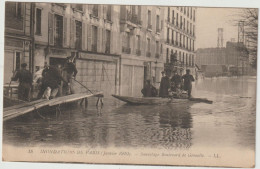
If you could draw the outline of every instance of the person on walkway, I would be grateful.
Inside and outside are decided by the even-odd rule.
[[[74,63],[73,62],[73,58],[71,57],[67,57],[67,61],[65,65],[63,71],[64,69],[64,74],[65,78],[68,83],[69,84],[65,87],[67,88],[66,90],[66,94],[74,94],[75,92],[74,87],[74,83],[73,79],[76,77],[77,73],[78,72]]]
[[[182,77],[178,74],[178,70],[175,70],[174,73],[174,75],[171,79],[172,87],[171,85],[171,90],[176,93],[176,96],[179,97],[180,97],[182,93],[181,91]]]
[[[65,79],[62,77],[58,68],[58,65],[55,66],[47,66],[49,67],[45,68],[45,72],[44,70],[45,75],[43,81],[44,87],[45,85],[45,90],[43,96],[44,98],[51,99],[55,98],[59,90],[59,89],[61,82],[62,81],[66,83],[67,83]]]
[[[146,80],[146,83],[144,87],[141,91],[144,97],[156,97],[157,95],[157,91],[155,87],[150,83],[150,80]]]
[[[193,76],[191,74],[190,76],[190,71],[188,68],[186,71],[186,74],[181,78],[184,79],[184,87],[183,85],[184,88],[183,89],[188,92],[188,96],[190,99],[191,95],[192,87],[192,82],[195,81]]]
[[[170,81],[169,77],[165,74],[165,71],[160,72],[162,73],[162,77],[161,79],[160,86],[159,97],[168,97],[169,95],[168,89],[170,88]]]
[[[18,94],[18,98],[19,100],[30,101],[30,92],[32,85],[33,77],[30,71],[26,69],[27,65],[28,64],[24,63],[22,64],[21,65],[21,70],[20,70],[16,73],[14,77],[11,78],[12,81],[17,81],[19,78]]]

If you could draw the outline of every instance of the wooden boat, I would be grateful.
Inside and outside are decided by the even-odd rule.
[[[169,98],[151,97],[133,97],[125,96],[115,95],[111,95],[114,97],[129,104],[136,105],[150,105],[161,104],[165,104],[169,103],[174,104],[182,103],[193,102],[193,103],[195,102],[199,103],[200,102],[211,104],[214,102],[203,98]]]

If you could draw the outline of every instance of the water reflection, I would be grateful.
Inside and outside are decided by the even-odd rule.
[[[173,104],[149,106],[130,106],[114,99],[110,98],[104,98],[105,105],[96,107],[96,99],[90,100],[87,108],[77,105],[70,105],[61,108],[61,113],[57,115],[54,110],[46,110],[40,113],[44,118],[40,117],[37,113],[32,113],[4,122],[3,129],[3,142],[9,144],[20,146],[60,146],[64,145],[73,146],[94,146],[107,147],[111,146],[120,147],[146,147],[170,149],[188,149],[192,147],[205,146],[217,146],[254,149],[255,143],[255,125],[256,103],[256,79],[242,77],[244,78],[229,78],[207,79],[196,82],[192,93],[195,97],[207,98],[215,102],[211,105],[201,103],[197,104]],[[245,99],[239,96],[247,96]]]

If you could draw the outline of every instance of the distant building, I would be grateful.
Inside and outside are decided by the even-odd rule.
[[[196,52],[196,64],[205,74],[205,76],[214,76],[231,74],[236,75],[238,74],[241,75],[247,74],[247,72],[249,65],[248,51],[247,50],[243,43],[229,42],[228,41],[225,48],[212,48],[198,49]]]
[[[164,28],[164,34],[165,44],[164,57],[165,69],[170,71],[178,69],[185,73],[184,69],[190,68],[192,74],[195,74],[195,63],[194,65],[195,57],[195,50],[194,52],[195,47],[196,37],[195,33],[196,19],[196,8],[192,7],[165,7],[164,20],[165,21]]]

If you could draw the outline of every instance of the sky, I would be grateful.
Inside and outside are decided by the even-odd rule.
[[[235,38],[236,42],[237,41],[238,33],[238,27],[236,26],[232,26],[235,24],[230,21],[233,19],[237,19],[237,15],[235,15],[243,9],[239,8],[197,8],[197,13],[196,34],[196,48],[204,48],[217,47],[218,31],[217,33],[218,28],[222,28],[224,29],[223,36],[224,41],[223,43],[224,47],[226,46],[226,42],[231,40],[231,38]]]

